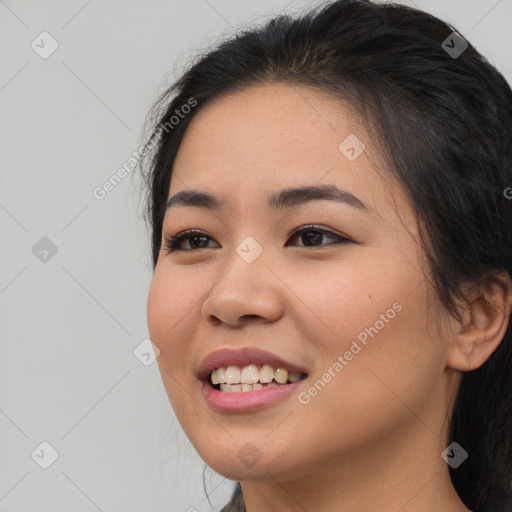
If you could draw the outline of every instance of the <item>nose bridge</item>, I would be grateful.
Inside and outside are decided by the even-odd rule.
[[[235,296],[236,295],[249,294],[253,296],[259,294],[259,290],[265,289],[270,290],[269,286],[264,284],[272,274],[268,270],[268,259],[265,251],[262,245],[251,236],[247,236],[236,246],[232,250],[232,252],[227,259],[227,270],[212,288],[210,295],[222,293]]]
[[[227,261],[227,269],[211,288],[210,293],[203,307],[203,314],[207,317],[214,316],[227,323],[237,323],[242,316],[260,316],[268,320],[277,318],[281,312],[272,272],[268,268],[270,255],[255,238],[247,235],[233,250]]]

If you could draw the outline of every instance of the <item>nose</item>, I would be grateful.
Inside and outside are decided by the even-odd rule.
[[[216,282],[212,287],[209,295],[202,305],[202,318],[213,326],[224,324],[230,327],[237,328],[249,323],[254,324],[258,323],[275,322],[283,315],[282,297],[279,291],[280,282],[269,268],[266,261],[261,257],[249,264],[237,255],[235,256],[230,267]]]

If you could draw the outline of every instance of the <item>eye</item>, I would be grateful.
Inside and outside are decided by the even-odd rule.
[[[170,253],[176,250],[183,251],[190,251],[195,249],[193,248],[201,248],[199,249],[207,248],[207,243],[208,239],[212,240],[206,233],[196,230],[187,230],[170,237],[165,237],[164,241],[167,252]],[[185,249],[181,247],[182,242],[190,242],[191,248]],[[192,241],[196,241],[193,244]]]
[[[289,236],[290,241],[299,238],[305,244],[298,247],[313,247],[327,245],[343,244],[353,242],[349,238],[319,227],[315,225],[308,225],[295,229]],[[213,241],[211,237],[204,232],[190,229],[177,234],[164,238],[165,249],[170,253],[176,251],[193,251],[197,249],[208,249],[208,240]],[[321,244],[322,237],[329,237],[335,241],[330,244]],[[185,249],[181,246],[185,242],[189,242],[189,247]]]
[[[301,247],[316,247],[317,245],[332,245],[348,243],[352,241],[348,238],[325,229],[319,227],[315,225],[310,225],[306,226],[303,226],[294,230],[290,235],[291,239],[299,238],[302,241],[307,243]],[[335,241],[330,244],[320,244],[323,237],[329,237]]]

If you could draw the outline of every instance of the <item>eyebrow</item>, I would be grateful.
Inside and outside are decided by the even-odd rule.
[[[346,204],[359,209],[369,211],[369,209],[362,201],[349,191],[342,190],[333,185],[322,185],[320,186],[306,186],[284,189],[268,197],[267,203],[270,208],[276,210],[280,210],[292,208],[314,200],[328,200]],[[166,209],[180,205],[198,207],[214,210],[221,210],[225,203],[218,198],[208,193],[195,190],[183,190],[170,198],[167,203]]]

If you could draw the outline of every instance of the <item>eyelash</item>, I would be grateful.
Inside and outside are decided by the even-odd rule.
[[[178,251],[190,252],[208,248],[185,249],[180,249],[179,246],[182,242],[200,236],[212,239],[207,234],[201,231],[190,229],[169,237],[164,237],[164,243],[167,253]],[[323,245],[332,245],[345,244],[353,241],[346,237],[334,233],[328,230],[323,229],[315,225],[308,225],[296,229],[290,233],[289,238],[296,238],[304,233],[311,232],[316,232],[333,237],[336,241],[331,244],[322,244],[320,247]],[[318,247],[320,246],[298,246],[301,247]]]

